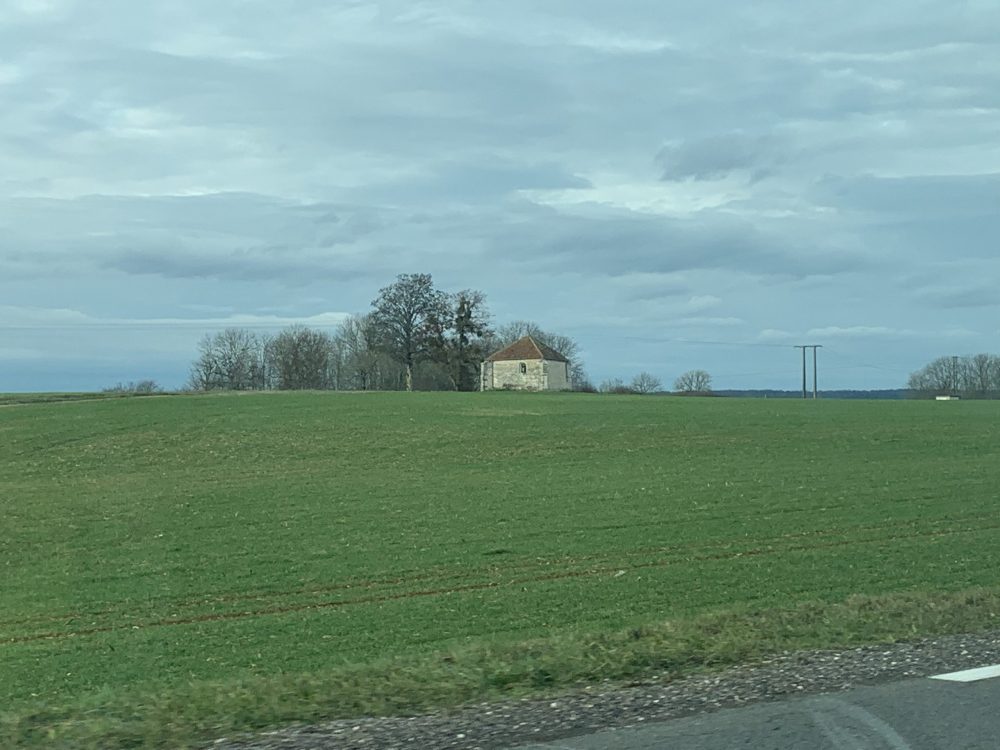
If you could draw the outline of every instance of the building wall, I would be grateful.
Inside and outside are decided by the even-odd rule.
[[[571,388],[571,384],[568,370],[569,366],[567,362],[549,361],[544,362],[547,373],[547,390],[567,390]]]
[[[570,388],[566,363],[543,360],[524,360],[525,372],[521,372],[521,361],[511,361],[484,362],[482,368],[483,390],[504,389],[531,390],[564,390]]]

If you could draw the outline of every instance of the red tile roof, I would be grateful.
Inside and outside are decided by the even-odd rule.
[[[506,348],[494,353],[488,357],[486,361],[537,360],[544,359],[549,361],[568,362],[568,359],[550,347],[537,341],[530,336],[525,336]]]

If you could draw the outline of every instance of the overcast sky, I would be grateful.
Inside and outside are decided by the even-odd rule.
[[[901,387],[910,372],[938,356],[1000,350],[1000,4],[994,0],[671,2],[661,0],[478,0],[354,2],[343,0],[0,0],[0,391],[94,389],[123,380],[154,378],[167,388],[182,385],[202,334],[233,325],[273,330],[294,322],[331,328],[346,314],[366,311],[375,294],[399,273],[429,272],[443,289],[478,288],[486,293],[497,324],[523,318],[578,340],[593,380],[650,371],[669,383],[685,369],[705,368],[718,388],[799,387],[800,355],[791,345],[819,343],[821,388]]]

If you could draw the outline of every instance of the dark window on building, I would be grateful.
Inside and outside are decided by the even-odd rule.
[[[527,370],[527,368],[526,363],[522,362],[521,364],[520,362],[520,373],[522,374],[526,374]]]

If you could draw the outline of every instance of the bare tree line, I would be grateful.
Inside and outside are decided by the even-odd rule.
[[[292,326],[272,336],[241,328],[230,328],[203,337],[198,345],[198,357],[192,365],[188,386],[194,390],[237,390],[351,389],[355,390],[398,389],[401,382],[401,369],[374,345],[370,316],[351,316],[332,333],[301,326]]]
[[[191,368],[188,387],[194,390],[284,390],[309,389],[362,390],[478,390],[479,363],[487,355],[529,334],[569,358],[574,389],[595,391],[584,370],[577,343],[569,336],[545,331],[532,321],[518,320],[493,329],[483,293],[468,289],[451,296],[433,289],[428,275],[405,275],[381,291],[370,313],[349,316],[331,333],[294,325],[272,336],[234,327],[204,337],[198,344],[198,356]],[[907,386],[914,398],[956,394],[965,398],[1000,398],[1000,355],[984,354],[939,357],[910,375]],[[601,383],[599,391],[609,393],[654,393],[663,389],[659,378],[642,371],[630,383],[614,377]],[[692,370],[675,379],[674,392],[704,393],[711,392],[711,376],[703,370]],[[118,384],[107,391],[152,392],[160,388],[150,381],[139,384]]]
[[[272,336],[234,327],[203,337],[198,345],[198,355],[191,368],[188,386],[194,390],[439,390],[479,390],[479,363],[489,354],[529,334],[569,358],[574,383],[583,388],[589,386],[576,342],[567,336],[547,332],[531,321],[516,321],[493,329],[484,293],[468,289],[452,294],[436,289],[429,274],[404,274],[379,292],[369,313],[349,316],[332,333],[295,325]]]
[[[927,397],[941,395],[959,395],[966,398],[1000,398],[1000,356],[984,353],[960,357],[939,357],[909,376],[908,387],[912,394],[918,397]]]
[[[663,385],[661,379],[644,371],[636,375],[628,384],[622,378],[611,378],[602,382],[599,388],[600,393],[625,394],[636,394],[643,395],[663,392]],[[675,392],[691,394],[706,394],[711,392],[711,377],[709,373],[703,370],[691,370],[683,374],[676,379],[673,387]]]

